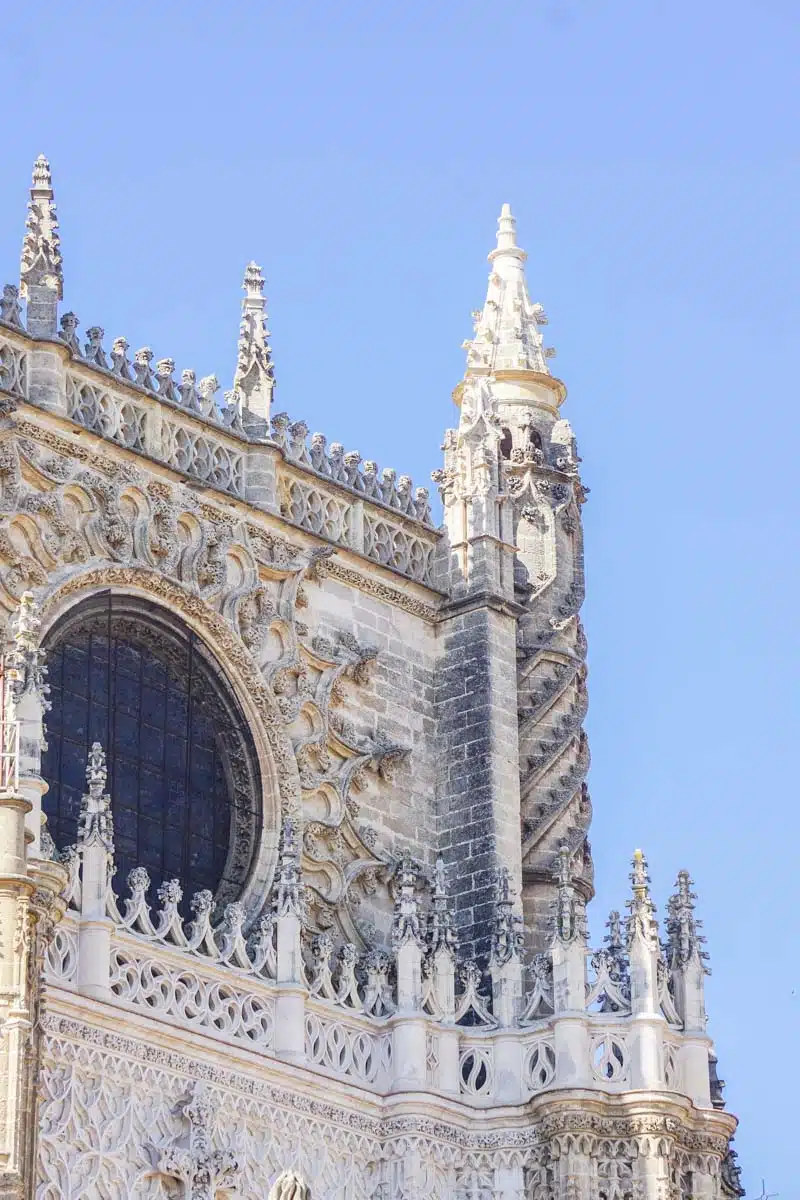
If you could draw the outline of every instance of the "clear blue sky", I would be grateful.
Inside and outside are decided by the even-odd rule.
[[[41,150],[52,160],[62,225],[66,304],[89,324],[231,381],[243,265],[254,256],[267,274],[280,409],[422,483],[439,462],[442,430],[455,419],[449,393],[461,374],[471,309],[482,303],[496,217],[506,199],[515,210],[534,297],[545,304],[592,495],[586,509],[594,847],[598,870],[591,933],[599,940],[606,912],[626,899],[629,854],[639,844],[649,855],[660,911],[678,867],[688,866],[696,879],[712,957],[709,1006],[729,1103],[743,1120],[737,1142],[748,1188],[796,1198],[800,1002],[797,780],[798,570],[798,94],[800,7],[796,0],[553,0],[314,4],[42,3],[6,6],[0,52],[4,99],[0,276],[15,279],[31,162]]]

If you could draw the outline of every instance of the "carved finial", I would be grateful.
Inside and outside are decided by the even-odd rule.
[[[129,344],[125,337],[121,336],[114,339],[111,352],[112,368],[113,373],[124,380],[132,380],[131,365],[127,355]]]
[[[610,978],[619,987],[623,994],[629,994],[629,965],[626,951],[622,921],[619,911],[613,909],[606,924],[607,933],[604,938],[605,948],[604,952]]]
[[[61,331],[58,338],[67,345],[73,355],[81,357],[80,345],[77,334],[77,330],[80,324],[79,319],[75,313],[71,312],[63,314],[60,321]]]
[[[305,913],[305,905],[300,876],[300,856],[294,820],[286,818],[283,823],[277,883],[275,893],[275,910],[278,917],[292,915],[302,919]]]
[[[11,621],[13,644],[6,658],[5,671],[9,692],[14,703],[19,703],[25,694],[32,691],[36,691],[45,711],[51,707],[48,698],[50,689],[46,681],[47,669],[43,662],[43,655],[39,641],[40,618],[38,605],[32,592],[26,591],[21,596],[19,606]]]
[[[267,327],[266,302],[263,294],[264,280],[261,268],[254,262],[250,262],[245,271],[243,286],[245,297],[243,301],[238,346],[237,363],[233,386],[233,390],[241,395],[243,407],[259,417],[269,420],[270,407],[275,386],[274,371],[269,343],[269,331]]]
[[[524,936],[521,917],[515,912],[515,901],[511,873],[507,867],[499,867],[495,877],[495,906],[491,956],[493,965],[502,966],[520,955],[524,944]]]
[[[564,843],[559,847],[557,863],[557,877],[559,888],[568,888],[572,886],[572,873],[571,854],[567,845]]]
[[[84,346],[84,359],[96,366],[108,371],[109,365],[103,346],[104,329],[98,326],[92,326],[87,331],[88,340]]]
[[[685,966],[695,954],[701,960],[707,959],[707,955],[702,947],[706,939],[699,931],[702,927],[702,922],[696,919],[694,913],[697,896],[692,889],[693,883],[687,870],[681,870],[678,874],[675,893],[670,897],[666,924],[667,934],[667,943],[666,948],[668,963],[673,969]]]
[[[473,336],[462,343],[467,352],[467,379],[475,375],[490,375],[497,371],[531,372],[549,375],[548,359],[552,355],[544,345],[540,327],[547,323],[542,306],[530,300],[525,275],[526,252],[517,244],[515,219],[508,204],[504,204],[498,220],[497,244],[488,257],[492,268],[484,308],[473,313]],[[458,388],[456,398],[460,402]]]
[[[392,944],[395,950],[411,940],[422,946],[423,936],[417,897],[417,888],[419,873],[418,865],[406,849],[403,854],[398,865],[396,880],[396,898],[392,926]]]
[[[112,854],[114,850],[113,835],[113,820],[111,810],[111,798],[105,791],[107,779],[106,757],[100,742],[94,742],[89,753],[86,771],[88,790],[82,799],[78,836],[78,845],[82,850],[94,844],[99,844],[107,853]]]
[[[505,250],[513,248],[517,248],[516,235],[516,221],[512,214],[509,203],[504,203],[498,221],[497,248],[501,250]]]
[[[56,299],[61,299],[63,292],[63,278],[59,231],[49,161],[41,154],[34,164],[31,191],[21,257],[20,278],[20,291],[23,298],[31,299],[31,288],[44,287],[54,292]],[[53,306],[52,315],[54,327],[55,310]]]
[[[554,872],[558,895],[552,905],[553,915],[553,933],[556,940],[567,944],[585,936],[586,930],[584,901],[574,886],[574,876],[571,851],[565,843],[559,847]]]
[[[621,915],[619,911],[614,910],[609,913],[609,918],[606,925],[608,932],[604,939],[610,953],[615,954],[621,953],[624,949],[624,944]]]
[[[630,877],[633,895],[627,903],[629,914],[627,921],[627,941],[629,949],[635,937],[640,936],[650,948],[658,949],[658,931],[655,916],[655,906],[651,898],[649,888],[650,880],[646,859],[642,851],[637,849],[634,853]]]
[[[433,958],[439,951],[444,951],[454,958],[457,952],[458,944],[448,894],[446,870],[443,858],[440,854],[435,861],[432,895],[428,926],[428,954]]]

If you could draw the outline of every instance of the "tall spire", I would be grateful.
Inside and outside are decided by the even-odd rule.
[[[264,295],[264,278],[260,267],[252,260],[246,267],[243,284],[244,296],[238,346],[237,364],[234,380],[234,392],[240,393],[242,408],[268,421],[275,382],[267,325],[266,302]]]
[[[467,374],[496,374],[500,372],[533,372],[540,375],[550,375],[547,361],[555,352],[545,347],[540,329],[547,321],[542,305],[530,302],[524,269],[527,253],[517,245],[515,219],[508,204],[504,204],[498,222],[497,247],[487,256],[492,267],[484,308],[474,313],[474,336],[463,344],[467,354]]]

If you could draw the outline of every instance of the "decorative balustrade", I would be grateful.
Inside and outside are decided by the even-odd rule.
[[[174,359],[157,358],[146,345],[131,354],[128,340],[118,336],[107,350],[102,328],[94,324],[81,339],[78,319],[72,311],[62,314],[59,340],[70,354],[65,367],[62,400],[50,373],[43,385],[35,379],[32,395],[36,403],[59,408],[65,403],[67,416],[82,427],[133,452],[145,454],[183,474],[240,499],[247,499],[248,446],[277,446],[282,454],[276,480],[279,511],[295,524],[422,584],[433,586],[432,560],[439,535],[434,527],[428,488],[413,486],[411,478],[378,465],[315,432],[309,437],[308,425],[280,413],[267,420],[274,380],[261,308],[254,326],[249,319],[244,323],[235,383],[220,402],[220,384],[213,374],[198,380],[194,370],[184,369],[177,378]],[[7,284],[0,302],[0,390],[25,399],[31,394],[30,342],[24,329],[18,289]],[[250,303],[264,284],[259,271],[244,279]],[[259,502],[263,502],[264,462],[254,466]],[[263,395],[256,405],[252,370],[263,380]]]
[[[279,501],[282,514],[299,526],[360,553],[374,561],[422,583],[431,584],[433,555],[438,538],[433,526],[428,489],[414,487],[410,478],[386,467],[380,474],[375,461],[363,461],[358,451],[346,452],[340,443],[328,444],[323,434],[315,433],[308,442],[308,426],[303,422],[291,422],[286,413],[272,417],[272,437],[286,458],[278,478]]]
[[[45,967],[48,979],[64,988],[72,989],[76,986],[78,966],[78,947],[79,929],[73,913],[67,913],[55,930],[46,954]]]
[[[238,986],[229,979],[216,977],[207,970],[191,969],[155,955],[143,957],[139,948],[126,938],[123,944],[114,945],[111,952],[110,985],[112,995],[126,1006],[144,1009],[181,1028],[197,1029],[212,1036],[241,1043],[263,1051],[272,1050],[274,1039],[274,1000],[265,988],[263,992],[256,989],[256,980],[251,979],[246,987]]]
[[[29,376],[29,357],[25,349],[13,341],[0,336],[0,390],[15,396],[28,398]]]
[[[139,866],[130,872],[127,880],[131,895],[125,899],[121,912],[118,899],[109,885],[105,910],[118,929],[151,943],[223,966],[243,974],[274,981],[277,972],[276,923],[272,915],[262,917],[246,938],[243,932],[246,915],[244,907],[237,903],[227,904],[221,923],[215,927],[211,924],[215,905],[211,891],[200,891],[190,901],[192,920],[185,924],[178,909],[184,895],[178,880],[170,880],[160,886],[157,893],[161,906],[154,921],[146,898],[151,884],[148,872]]]
[[[380,1092],[388,1091],[392,1078],[392,1038],[390,1030],[370,1028],[370,1022],[361,1023],[322,1011],[320,1006],[309,1007],[305,1019],[305,1049],[308,1062],[325,1072],[348,1078]]]
[[[109,971],[110,1000],[124,1008],[143,1011],[167,1023],[270,1055],[275,1054],[276,917],[265,917],[247,937],[243,931],[244,914],[239,905],[228,905],[221,924],[213,926],[210,893],[199,893],[192,902],[192,919],[184,923],[177,908],[183,896],[173,880],[159,888],[160,909],[154,916],[146,902],[149,880],[141,867],[129,873],[130,894],[121,902],[108,890],[107,913],[113,927]],[[345,944],[335,950],[332,936],[320,935],[308,944],[303,972],[305,1061],[312,1069],[383,1095],[393,1081],[393,1029],[397,1016],[397,991],[391,954],[375,950],[359,958],[353,945]],[[498,1102],[495,1041],[500,1035],[490,996],[481,995],[482,973],[473,962],[462,967],[451,1020],[441,1017],[447,1000],[437,994],[431,971],[419,1015],[425,1022],[425,1081],[432,1092],[443,1090],[441,1046],[445,1038],[455,1036],[457,1047],[457,1092],[465,1102],[482,1106]],[[539,955],[531,972],[532,983],[514,1029],[501,1032],[519,1039],[520,1101],[557,1084],[557,1062],[551,981]],[[630,1056],[625,1013],[586,1012],[589,1033],[586,1085],[613,1092],[631,1087]],[[49,983],[70,990],[77,988],[80,935],[80,876],[73,868],[66,895],[71,904],[49,947],[46,966]],[[672,1032],[663,1042],[663,1087],[681,1090],[680,1036]],[[71,869],[78,856],[67,855]]]
[[[115,441],[129,449],[144,452],[146,448],[146,408],[123,396],[93,385],[68,372],[66,379],[67,416],[83,427]]]
[[[624,929],[618,913],[612,913],[603,949],[587,950],[581,900],[572,883],[567,848],[560,850],[551,952],[532,958],[525,987],[521,937],[507,870],[498,872],[495,923],[488,974],[474,960],[459,964],[441,861],[424,884],[422,868],[407,853],[397,863],[391,949],[374,947],[360,956],[352,943],[337,944],[332,934],[306,935],[298,840],[292,822],[285,825],[269,914],[249,921],[242,903],[228,903],[216,924],[213,894],[202,890],[191,899],[189,919],[182,914],[183,892],[176,879],[157,888],[157,909],[148,902],[152,880],[141,866],[129,872],[124,899],[113,892],[113,833],[103,751],[95,744],[90,756],[77,845],[59,856],[68,867],[67,911],[47,953],[46,970],[51,985],[92,995],[172,1025],[278,1058],[287,1056],[327,1076],[379,1093],[423,1086],[479,1107],[521,1102],[551,1087],[577,1086],[615,1092],[646,1086],[698,1095],[697,1052],[707,1057],[700,990],[703,972],[688,875],[681,873],[678,893],[670,899],[666,945],[657,942],[643,859],[634,859],[634,897]],[[696,1024],[683,1029],[678,1004]]]
[[[555,1078],[556,1070],[556,1053],[553,1039],[545,1036],[539,1036],[525,1044],[523,1062],[523,1082],[525,1087],[534,1093],[544,1090],[552,1084]]]
[[[273,439],[283,451],[288,461],[350,490],[363,498],[390,509],[423,525],[433,528],[428,488],[414,488],[410,477],[402,475],[398,478],[394,469],[385,467],[379,477],[377,464],[370,460],[363,461],[358,451],[345,452],[341,443],[332,443],[328,448],[327,439],[320,433],[314,433],[308,443],[309,427],[302,421],[292,422],[285,413],[275,414],[271,422]]]
[[[433,584],[433,559],[436,543],[434,530],[420,529],[419,524],[401,523],[380,510],[368,511],[362,501],[325,489],[321,482],[281,471],[278,478],[279,500],[282,515],[304,529],[363,554],[369,559],[426,585]]]
[[[129,344],[124,337],[115,338],[108,354],[103,347],[104,330],[96,325],[87,330],[87,340],[82,347],[77,332],[80,323],[73,312],[62,315],[60,339],[68,348],[73,359],[109,377],[107,385],[96,384],[96,390],[109,392],[115,378],[132,390],[137,390],[199,417],[203,420],[239,432],[243,431],[239,397],[233,392],[226,393],[224,405],[216,398],[221,386],[215,376],[211,375],[197,381],[195,371],[183,369],[179,383],[174,379],[175,361],[167,357],[154,362],[154,353],[148,346],[135,351],[132,361],[128,356]]]

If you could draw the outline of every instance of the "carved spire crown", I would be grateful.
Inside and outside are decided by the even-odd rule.
[[[531,301],[523,268],[528,254],[517,244],[515,219],[508,204],[504,204],[498,220],[497,245],[487,257],[492,267],[484,307],[473,314],[475,335],[463,344],[467,352],[467,374],[494,374],[499,371],[532,372],[541,375],[550,375],[547,361],[555,352],[545,347],[540,328],[548,322],[542,305]]]
[[[238,397],[242,407],[257,416],[268,420],[275,385],[274,372],[267,323],[266,300],[264,296],[264,277],[259,265],[252,261],[246,267],[242,286],[245,293],[242,309],[236,369],[233,390]]]
[[[20,293],[25,299],[30,297],[30,288],[34,286],[44,286],[55,292],[59,300],[63,294],[63,278],[59,231],[50,166],[44,155],[39,155],[34,164],[25,234],[22,248],[20,272]]]

